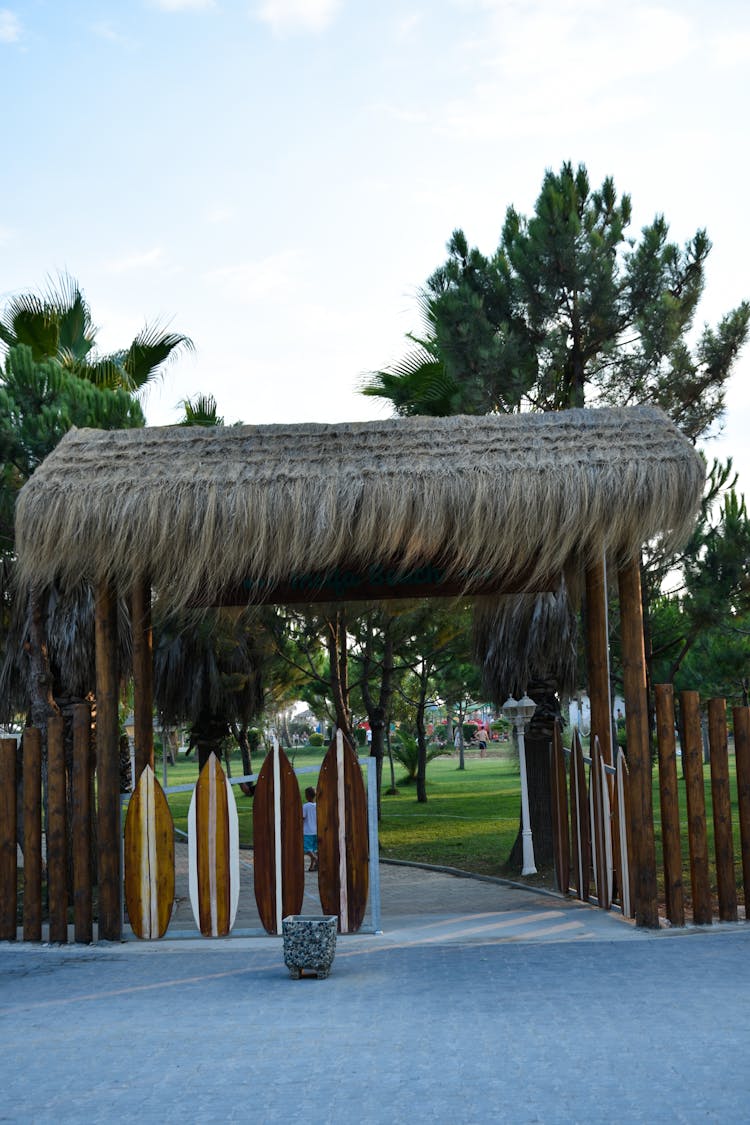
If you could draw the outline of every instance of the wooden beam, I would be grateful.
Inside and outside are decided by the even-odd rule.
[[[119,689],[117,650],[117,599],[115,589],[107,582],[101,582],[96,589],[95,607],[97,720],[96,737],[99,921],[99,937],[105,940],[121,940],[121,900],[122,882],[121,865],[119,735],[118,707]]]
[[[607,765],[613,765],[612,736],[612,718],[610,694],[608,616],[605,564],[603,560],[586,568],[586,603],[585,614],[586,636],[586,656],[589,694],[591,709],[591,745],[598,736],[600,750]]]
[[[672,925],[685,926],[679,806],[676,755],[674,693],[672,684],[660,684],[655,686],[659,768],[661,823],[667,916]]]
[[[66,943],[68,938],[67,914],[68,902],[66,806],[66,778],[64,748],[64,722],[61,715],[50,716],[47,725],[48,749],[48,814],[47,837],[47,866],[49,913],[49,941],[57,943]]]
[[[16,739],[0,739],[0,941],[15,941],[17,934],[16,920],[17,904],[17,809],[16,764],[17,747]]]
[[[135,772],[132,784],[137,785],[142,770],[149,764],[154,769],[153,730],[153,668],[151,610],[151,585],[145,581],[139,581],[134,586],[131,598],[131,622],[133,649],[134,712]]]
[[[507,575],[475,574],[462,579],[446,579],[441,568],[430,564],[416,566],[404,575],[395,563],[391,566],[376,566],[364,573],[355,569],[340,568],[330,573],[312,573],[299,576],[287,581],[271,584],[250,580],[217,591],[207,588],[204,596],[191,602],[189,606],[240,606],[271,604],[284,605],[431,598],[443,597],[452,598],[504,593],[555,591],[559,584],[559,575],[532,581],[530,573]]]
[[[639,558],[635,557],[620,570],[618,577],[621,619],[623,676],[626,717],[627,755],[630,777],[631,842],[634,867],[635,911],[636,925],[653,929],[659,927],[652,792],[652,774],[647,704],[646,672]]]

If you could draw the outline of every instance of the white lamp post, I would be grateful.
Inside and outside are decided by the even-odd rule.
[[[522,834],[523,875],[536,874],[529,807],[525,749],[525,729],[536,709],[536,704],[525,693],[521,700],[516,700],[511,696],[503,705],[502,709],[506,717],[513,723],[518,740],[521,786]]]

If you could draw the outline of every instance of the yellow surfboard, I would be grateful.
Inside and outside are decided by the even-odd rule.
[[[212,937],[226,936],[233,926],[239,902],[239,832],[236,802],[229,782],[216,755],[212,753],[202,770],[192,796],[188,816],[189,893],[195,921],[202,935]]]
[[[174,902],[175,880],[174,831],[172,816],[163,790],[151,767],[147,765],[142,772],[129,802],[126,819],[124,847],[125,893],[128,916],[133,932],[141,939],[153,939],[162,937],[168,926]]]

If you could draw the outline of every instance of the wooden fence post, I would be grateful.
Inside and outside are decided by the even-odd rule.
[[[703,771],[703,748],[699,694],[694,691],[684,691],[679,693],[684,731],[683,760],[686,788],[688,819],[688,832],[694,924],[712,924],[712,908],[709,878],[704,780]]]
[[[726,716],[726,704],[724,699],[711,699],[708,705],[709,719],[710,771],[711,777],[717,883],[719,903],[719,916],[721,921],[736,921],[738,916],[734,856],[728,757],[728,742]]]
[[[552,814],[555,873],[559,889],[563,895],[568,895],[570,887],[570,838],[568,818],[567,793],[565,759],[559,722],[555,720],[551,750]]]
[[[617,753],[617,765],[616,785],[618,816],[618,838],[620,862],[622,912],[625,917],[633,918],[633,907],[632,868],[630,861],[630,846],[629,829],[630,823],[629,800],[629,776],[626,758],[622,748],[618,746]]]
[[[738,803],[743,879],[743,894],[746,921],[750,921],[750,707],[745,706],[733,708],[733,715],[736,773],[737,777]]]
[[[42,941],[42,883],[41,810],[41,732],[38,728],[28,727],[23,732],[23,782],[24,820],[23,937],[24,941]]]
[[[49,917],[49,942],[66,943],[68,934],[67,919],[68,896],[67,875],[66,785],[64,747],[64,719],[59,715],[49,717],[47,728],[48,742],[48,812],[47,835],[47,866]]]
[[[577,897],[584,902],[588,902],[590,887],[591,845],[585,770],[582,748],[577,731],[574,731],[570,762],[570,810],[573,846],[572,851],[574,884],[576,888]]]
[[[91,769],[90,756],[91,722],[90,710],[87,704],[76,704],[73,710],[72,826],[75,942],[91,943],[93,936],[92,907],[91,839]]]
[[[685,918],[682,873],[682,865],[676,755],[674,700],[673,686],[669,684],[658,684],[655,688],[659,767],[659,779],[663,858],[665,879],[666,910],[669,921],[676,926],[685,926]]]
[[[627,754],[630,777],[630,791],[631,841],[634,876],[636,925],[649,928],[659,928],[652,791],[652,770],[647,705],[646,674],[640,572],[640,560],[636,557],[619,571],[618,580],[620,600],[623,679],[626,712]]]
[[[17,814],[16,761],[17,745],[15,739],[0,739],[0,941],[15,941],[17,934],[16,918],[17,908]]]
[[[118,698],[119,688],[117,646],[117,596],[114,587],[103,580],[97,587],[95,602],[97,735],[97,832],[98,854],[98,932],[101,939],[118,941],[121,937],[121,906],[122,884],[121,858],[119,744]]]
[[[609,824],[605,824],[605,808],[603,786],[607,784],[602,767],[602,755],[597,736],[594,736],[591,752],[591,762],[589,782],[592,814],[592,851],[595,858],[594,864],[598,902],[601,909],[609,910],[611,906],[611,897],[609,891],[609,879],[606,832],[610,829]]]
[[[586,592],[586,603],[585,614],[587,671],[591,712],[591,743],[597,736],[603,757],[607,764],[613,764],[612,740],[612,715],[610,699],[610,683],[607,599],[605,565],[603,559],[588,567],[585,572]]]

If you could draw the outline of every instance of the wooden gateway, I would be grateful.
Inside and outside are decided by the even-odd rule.
[[[95,591],[97,690],[97,828],[101,937],[115,941],[121,934],[118,736],[118,598],[129,597],[132,607],[135,708],[141,735],[139,767],[151,760],[148,729],[151,696],[150,603],[155,593],[161,609],[425,596],[532,594],[567,589],[574,600],[586,592],[589,686],[594,727],[605,762],[611,763],[607,667],[606,574],[617,584],[620,602],[630,788],[629,817],[636,922],[657,925],[655,858],[639,559],[642,545],[658,535],[669,547],[685,542],[694,525],[704,484],[705,465],[684,435],[655,407],[473,417],[403,418],[361,423],[187,428],[175,426],[111,432],[72,430],[22,488],[15,511],[19,583],[42,591],[54,584],[63,596],[85,582]]]

